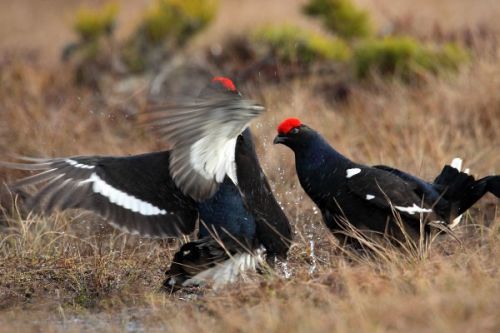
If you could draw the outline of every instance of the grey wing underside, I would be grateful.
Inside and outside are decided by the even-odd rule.
[[[250,100],[243,99],[237,95],[228,96],[224,95],[192,102],[180,101],[174,104],[157,107],[148,113],[150,122],[154,130],[167,142],[173,145],[172,153],[170,161],[170,171],[175,184],[186,194],[199,202],[213,196],[227,174],[237,185],[234,154],[237,137],[249,124],[252,120],[264,111],[263,107]]]

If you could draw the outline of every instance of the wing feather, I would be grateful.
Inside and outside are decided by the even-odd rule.
[[[421,214],[434,214],[433,209],[433,203],[424,196],[419,195],[419,190],[415,183],[408,182],[396,175],[382,169],[366,167],[360,167],[360,173],[347,179],[348,188],[356,195],[370,204],[374,205],[389,212],[396,211],[407,219],[413,219],[417,222],[420,221]]]
[[[112,225],[129,232],[152,237],[171,237],[189,233],[193,231],[198,215],[195,202],[180,191],[175,185],[170,176],[168,167],[170,152],[160,152],[128,157],[78,157],[49,159],[19,158],[25,163],[0,162],[0,166],[36,172],[35,174],[14,182],[11,186],[14,190],[35,185],[39,189],[28,198],[26,204],[29,209],[47,213],[57,209],[61,210],[79,208],[92,211],[104,217]]]
[[[234,158],[235,147],[237,138],[255,117],[261,114],[265,109],[253,101],[241,98],[239,95],[223,93],[196,101],[179,101],[178,103],[157,108],[149,113],[149,121],[153,126],[153,130],[159,134],[161,138],[173,145],[170,161],[170,171],[175,184],[186,194],[198,201],[206,199],[215,194],[215,193],[227,174],[237,184],[237,179]]]

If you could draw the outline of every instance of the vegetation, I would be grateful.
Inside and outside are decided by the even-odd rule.
[[[151,43],[156,44],[164,42],[168,39],[172,39],[177,43],[181,45],[185,43],[193,36],[205,28],[213,19],[216,13],[217,7],[217,0],[157,0],[155,3],[146,13],[143,20],[143,28],[147,38]]]
[[[91,86],[97,88],[102,75],[111,71],[113,58],[115,52],[113,42],[113,34],[116,24],[116,18],[118,11],[118,6],[114,3],[109,3],[100,8],[94,9],[83,7],[78,10],[75,17],[73,28],[79,38],[74,42],[67,44],[62,51],[62,59],[65,61],[72,60],[75,65],[75,81],[79,84]]]
[[[179,242],[143,239],[119,233],[95,216],[78,211],[41,216],[22,214],[19,197],[15,203],[5,185],[26,174],[0,168],[0,332],[297,332],[500,332],[500,206],[497,199],[487,195],[472,209],[456,232],[460,242],[441,236],[425,253],[389,247],[377,248],[376,254],[369,258],[342,251],[322,222],[320,214],[299,186],[290,150],[270,144],[276,133],[275,126],[284,118],[294,116],[321,132],[339,151],[354,159],[370,164],[388,164],[430,180],[455,156],[464,157],[464,164],[476,177],[500,172],[500,135],[500,68],[499,21],[487,19],[500,8],[489,0],[472,5],[465,1],[443,0],[438,7],[434,1],[419,2],[417,7],[426,20],[442,23],[443,34],[438,40],[425,35],[429,44],[418,43],[419,48],[445,55],[446,59],[462,58],[460,49],[452,45],[430,47],[452,33],[460,44],[460,29],[470,27],[477,18],[483,28],[474,36],[482,48],[450,79],[429,75],[425,85],[408,85],[399,80],[386,80],[375,65],[369,69],[370,84],[351,82],[349,103],[330,104],[314,83],[323,76],[298,77],[274,86],[265,80],[241,84],[240,90],[264,103],[269,110],[252,127],[259,159],[275,193],[293,224],[295,241],[286,264],[277,265],[276,274],[258,275],[246,283],[236,283],[216,291],[207,289],[170,295],[157,291]],[[162,150],[166,148],[122,109],[134,104],[139,111],[147,97],[147,89],[138,89],[117,97],[73,84],[71,63],[53,63],[53,52],[59,45],[45,35],[35,34],[21,41],[28,51],[38,44],[40,58],[0,45],[0,160],[15,155],[35,156],[124,155]],[[40,20],[18,19],[26,28],[54,32],[61,26],[41,15]],[[400,16],[416,8],[416,2],[404,2],[393,15]],[[255,2],[259,8],[242,13],[255,21],[264,9],[263,2]],[[355,53],[371,40],[349,42]],[[409,35],[422,36],[427,27],[415,26]],[[235,20],[220,23],[225,31],[231,30]],[[48,1],[43,4],[55,11],[59,1]],[[9,8],[19,2],[0,2],[0,9]],[[14,15],[12,10],[0,10],[0,18]],[[289,20],[289,12],[284,12],[276,20]],[[107,89],[116,87],[118,82],[109,82]],[[450,69],[448,60],[437,61]]]
[[[458,70],[460,65],[466,62],[469,57],[467,52],[456,44],[449,43],[442,46],[422,43],[411,37],[397,36],[375,37],[370,18],[367,12],[358,8],[349,0],[311,0],[302,8],[306,14],[320,19],[326,29],[338,37],[316,33],[297,27],[288,25],[282,26],[269,26],[257,31],[257,40],[270,47],[279,60],[286,63],[311,63],[317,61],[334,63],[340,61],[351,61],[356,77],[362,79],[368,78],[370,73],[376,73],[383,76],[401,78],[407,83],[427,72],[436,75]],[[351,49],[353,54],[351,58]]]
[[[303,7],[303,11],[308,15],[312,17],[318,17],[321,21],[325,28],[343,38],[349,39],[354,38],[365,38],[373,35],[373,27],[368,12],[367,12],[356,7],[351,0],[311,0]]]
[[[209,25],[214,18],[218,7],[218,0],[156,0],[152,6],[146,12],[142,20],[135,33],[126,41],[122,51],[122,56],[129,69],[134,72],[140,72],[146,69],[156,68],[164,61],[170,57],[175,50],[187,43],[190,39]]]
[[[111,34],[116,24],[116,16],[118,12],[118,7],[115,3],[110,3],[99,9],[92,9],[84,7],[78,10],[75,18],[74,27],[75,32],[79,35],[80,39],[84,41],[94,41],[103,36]]]
[[[99,9],[93,9],[83,8],[78,11],[75,19],[74,28],[80,40],[76,43],[69,44],[63,51],[63,58],[68,59],[77,51],[81,56],[77,66],[77,81],[84,82],[92,81],[95,87],[98,82],[99,72],[106,73],[112,71],[111,62],[121,61],[120,65],[126,65],[126,69],[132,72],[141,72],[147,69],[156,68],[172,54],[174,49],[184,45],[194,36],[208,26],[215,16],[218,5],[217,0],[157,0],[145,12],[142,20],[134,32],[125,41],[114,46],[114,50],[110,53],[109,41],[102,41],[102,36],[112,36],[113,31],[116,24],[117,5],[111,3]],[[87,77],[95,78],[94,80],[84,79]],[[104,67],[99,65],[108,62]],[[98,66],[99,70],[94,69]]]
[[[405,331],[496,331],[500,326],[498,314],[500,285],[500,218],[497,200],[487,196],[470,213],[457,233],[462,244],[443,236],[424,255],[411,249],[375,248],[377,255],[367,258],[341,251],[298,183],[288,150],[271,145],[277,123],[288,116],[296,116],[325,135],[326,139],[348,156],[369,164],[389,164],[431,180],[444,164],[459,154],[474,175],[497,174],[500,157],[494,149],[500,145],[498,130],[500,123],[500,81],[490,79],[500,75],[497,60],[475,60],[471,71],[459,74],[454,81],[431,79],[427,85],[403,85],[396,81],[375,80],[377,89],[353,88],[351,102],[332,108],[321,98],[309,80],[241,89],[244,93],[257,93],[270,109],[253,129],[260,160],[274,190],[293,224],[295,240],[286,267],[278,265],[276,274],[256,276],[246,283],[236,283],[218,291],[200,290],[194,293],[162,294],[158,289],[178,243],[144,239],[119,233],[95,216],[79,212],[57,213],[46,217],[18,214],[3,185],[1,189],[0,256],[0,332],[74,332],[84,330],[115,332],[137,329],[147,331],[213,332],[232,331],[342,332]],[[12,59],[0,74],[3,83],[0,87],[1,122],[10,126],[0,126],[0,152],[33,156],[66,156],[90,154],[128,155],[165,148],[131,118],[110,107],[102,97],[98,99],[86,89],[73,86],[66,70],[42,68],[23,60]],[[10,183],[22,174],[0,169],[1,183]]]
[[[351,62],[357,78],[367,78],[371,72],[397,77],[409,81],[423,73],[428,72],[436,75],[458,69],[468,58],[467,53],[454,43],[441,46],[425,45],[410,37],[389,36],[384,38],[373,37],[372,27],[367,12],[359,9],[349,0],[310,0],[303,9],[308,15],[320,18],[325,27],[334,35],[321,33],[291,25],[268,26],[258,29],[252,37],[257,47],[266,50],[264,57],[271,53],[283,64],[308,65],[319,62],[327,66],[342,62]],[[78,47],[82,56],[77,67],[77,81],[98,86],[99,77],[113,69],[111,57],[119,58],[128,71],[138,73],[148,70],[157,69],[194,36],[205,28],[214,19],[218,6],[217,0],[156,0],[145,13],[141,22],[134,33],[120,45],[111,49],[110,44],[99,39],[112,34],[117,10],[116,5],[110,4],[98,10],[81,9],[78,13],[74,27],[81,39]],[[66,50],[75,51],[71,47]],[[115,53],[118,48],[119,57]]]
[[[339,39],[308,31],[295,26],[286,25],[282,26],[269,26],[258,31],[255,35],[255,39],[271,49],[281,61],[289,63],[310,63],[314,61],[328,60],[331,61],[345,61],[349,59],[350,55],[350,50],[346,43]]]
[[[437,74],[446,71],[453,70],[457,70],[460,64],[464,63],[468,58],[467,53],[461,48],[453,44],[448,44],[441,47],[433,47],[424,45],[409,37],[388,37],[381,39],[376,39],[364,41],[357,46],[354,52],[354,64],[357,76],[361,78],[365,78],[370,74],[376,73],[386,76],[396,76],[405,79],[410,79],[423,72],[429,72]]]

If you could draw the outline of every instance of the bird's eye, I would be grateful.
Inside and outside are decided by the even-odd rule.
[[[296,127],[292,129],[289,131],[289,134],[296,134],[300,131],[298,127]]]

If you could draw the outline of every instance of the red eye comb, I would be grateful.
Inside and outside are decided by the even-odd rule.
[[[279,134],[286,134],[292,129],[296,127],[298,127],[302,125],[301,121],[297,118],[286,118],[277,128],[277,130]]]
[[[231,91],[236,91],[236,87],[231,79],[230,79],[226,77],[217,76],[219,77],[215,77],[212,79],[212,83],[219,83],[228,90]]]

